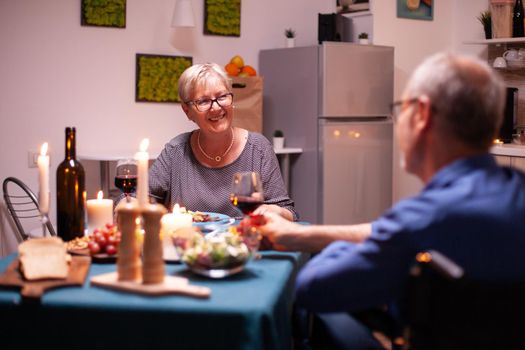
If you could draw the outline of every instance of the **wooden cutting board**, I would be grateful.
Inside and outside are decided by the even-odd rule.
[[[139,281],[119,281],[117,271],[91,277],[91,284],[97,286],[126,292],[142,294],[153,296],[170,295],[184,295],[199,298],[209,298],[211,291],[209,288],[200,286],[191,285],[187,278],[172,276],[164,276],[164,282],[156,284],[143,284]]]
[[[18,258],[13,261],[8,267],[5,272],[0,275],[0,286],[20,287],[21,291],[20,292],[23,298],[32,299],[40,299],[43,294],[46,290],[67,286],[77,285],[82,286],[84,282],[91,263],[91,258],[84,256],[72,256],[72,260],[69,269],[68,276],[64,279],[49,279],[29,281],[24,278],[19,268],[20,263]]]

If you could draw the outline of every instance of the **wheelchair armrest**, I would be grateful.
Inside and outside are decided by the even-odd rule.
[[[434,271],[444,278],[451,280],[457,280],[461,279],[464,275],[464,271],[462,267],[461,267],[452,260],[439,252],[434,250],[429,250],[427,251],[421,252],[416,255],[416,259],[417,265],[411,271],[411,276],[417,276],[421,274],[421,267],[425,266]]]

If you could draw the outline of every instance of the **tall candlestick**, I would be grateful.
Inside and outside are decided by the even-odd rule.
[[[145,207],[149,202],[148,198],[149,194],[148,171],[149,153],[148,155],[147,149],[149,145],[149,139],[145,138],[140,144],[140,151],[135,154],[135,158],[137,161],[138,178],[137,181],[137,197],[140,207]]]
[[[39,208],[42,215],[47,215],[49,211],[49,157],[47,154],[48,147],[48,143],[46,141],[41,147],[40,154],[37,161],[39,172]]]
[[[97,195],[97,199],[87,200],[88,227],[88,232],[93,232],[94,229],[99,228],[103,228],[105,224],[109,224],[113,223],[113,200],[109,199],[103,199],[103,191],[99,191]]]

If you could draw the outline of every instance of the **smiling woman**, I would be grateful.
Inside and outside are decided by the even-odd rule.
[[[233,175],[238,172],[251,171],[260,173],[266,200],[257,210],[275,212],[289,219],[297,219],[293,201],[288,197],[272,145],[263,135],[233,126],[235,98],[230,79],[219,65],[211,63],[193,65],[184,71],[178,81],[178,92],[182,108],[187,118],[197,125],[197,129],[177,136],[169,142],[151,167],[149,185],[150,195],[169,209],[177,203],[192,211],[215,212],[238,218],[242,217],[242,212],[230,203]]]

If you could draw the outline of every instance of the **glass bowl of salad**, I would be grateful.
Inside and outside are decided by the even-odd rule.
[[[196,233],[192,236],[183,238],[175,236],[173,240],[182,260],[192,272],[211,278],[223,278],[241,272],[244,268],[246,264],[257,252],[257,248],[253,241],[253,237],[246,236],[243,231],[233,226],[226,229],[221,229],[215,230],[206,234]]]

